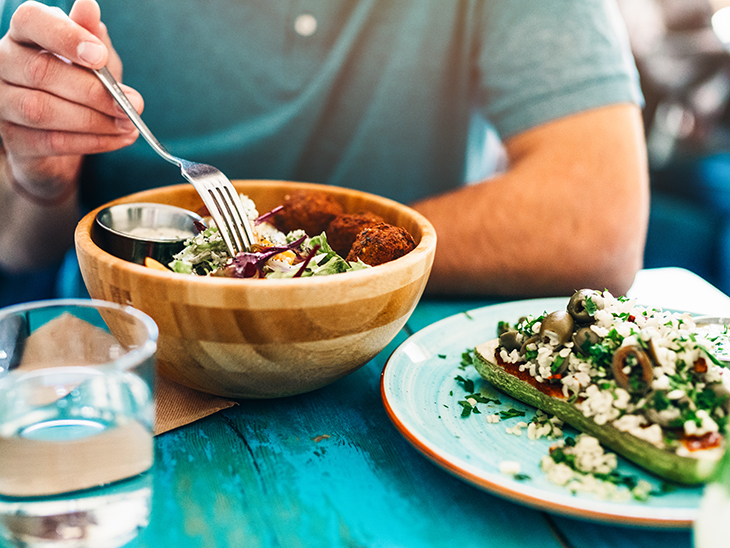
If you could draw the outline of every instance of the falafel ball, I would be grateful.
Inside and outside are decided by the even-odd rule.
[[[380,223],[371,227],[366,228],[358,234],[346,259],[349,263],[358,259],[371,266],[376,266],[398,258],[413,250],[416,246],[414,239],[406,229],[385,223]]]
[[[385,222],[383,218],[371,212],[361,212],[359,213],[344,213],[337,216],[331,221],[326,231],[328,242],[335,252],[342,257],[347,257],[354,242],[359,233],[364,229]]]
[[[283,232],[287,232],[298,229],[304,230],[309,237],[315,236],[325,231],[333,218],[344,211],[342,205],[326,192],[298,189],[286,194],[282,204],[284,208],[273,216],[272,221],[277,228]]]

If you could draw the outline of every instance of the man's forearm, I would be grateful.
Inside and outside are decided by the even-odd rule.
[[[642,128],[638,108],[625,105],[601,109],[546,125],[508,143],[511,166],[506,173],[488,181],[414,204],[435,226],[438,238],[436,255],[428,292],[443,293],[531,296],[568,295],[578,288],[589,287],[623,293],[629,288],[637,270],[641,268],[648,221],[649,188]]]
[[[550,212],[535,207],[530,217],[518,195],[510,201],[499,195],[500,181],[494,180],[492,188],[470,187],[439,198],[416,204],[416,208],[431,220],[436,228],[438,240],[436,257],[428,289],[432,293],[532,296],[567,295],[583,287],[625,292],[632,282],[636,271],[640,268],[645,235],[639,224],[634,234],[608,235],[601,236],[597,230],[583,230],[580,226],[560,219],[561,212],[558,205]]]

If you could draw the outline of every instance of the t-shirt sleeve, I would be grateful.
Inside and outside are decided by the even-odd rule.
[[[624,23],[613,0],[495,0],[484,4],[480,45],[478,52],[478,74],[479,84],[478,109],[492,123],[503,139],[543,123],[578,112],[614,103],[629,102],[643,106],[643,98]]]

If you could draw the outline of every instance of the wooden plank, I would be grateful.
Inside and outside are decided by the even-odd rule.
[[[131,546],[209,547],[214,546],[330,546],[500,546],[560,547],[539,513],[501,500],[455,479],[423,458],[394,430],[380,401],[379,380],[385,357],[406,337],[401,335],[377,358],[352,375],[318,391],[281,400],[252,400],[157,438],[152,523]]]

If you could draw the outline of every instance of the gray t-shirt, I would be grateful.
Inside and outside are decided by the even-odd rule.
[[[206,0],[100,0],[102,18],[124,63],[124,81],[141,92],[145,100],[144,121],[173,154],[217,166],[231,178],[287,179],[327,183],[362,189],[406,202],[451,189],[463,183],[468,165],[478,165],[487,126],[504,138],[562,116],[615,102],[643,102],[622,21],[612,0]],[[89,207],[144,188],[183,182],[177,169],[156,156],[141,138],[131,148],[87,158],[81,194]],[[3,32],[20,0],[7,0],[2,17]],[[68,11],[71,2],[48,2]]]

